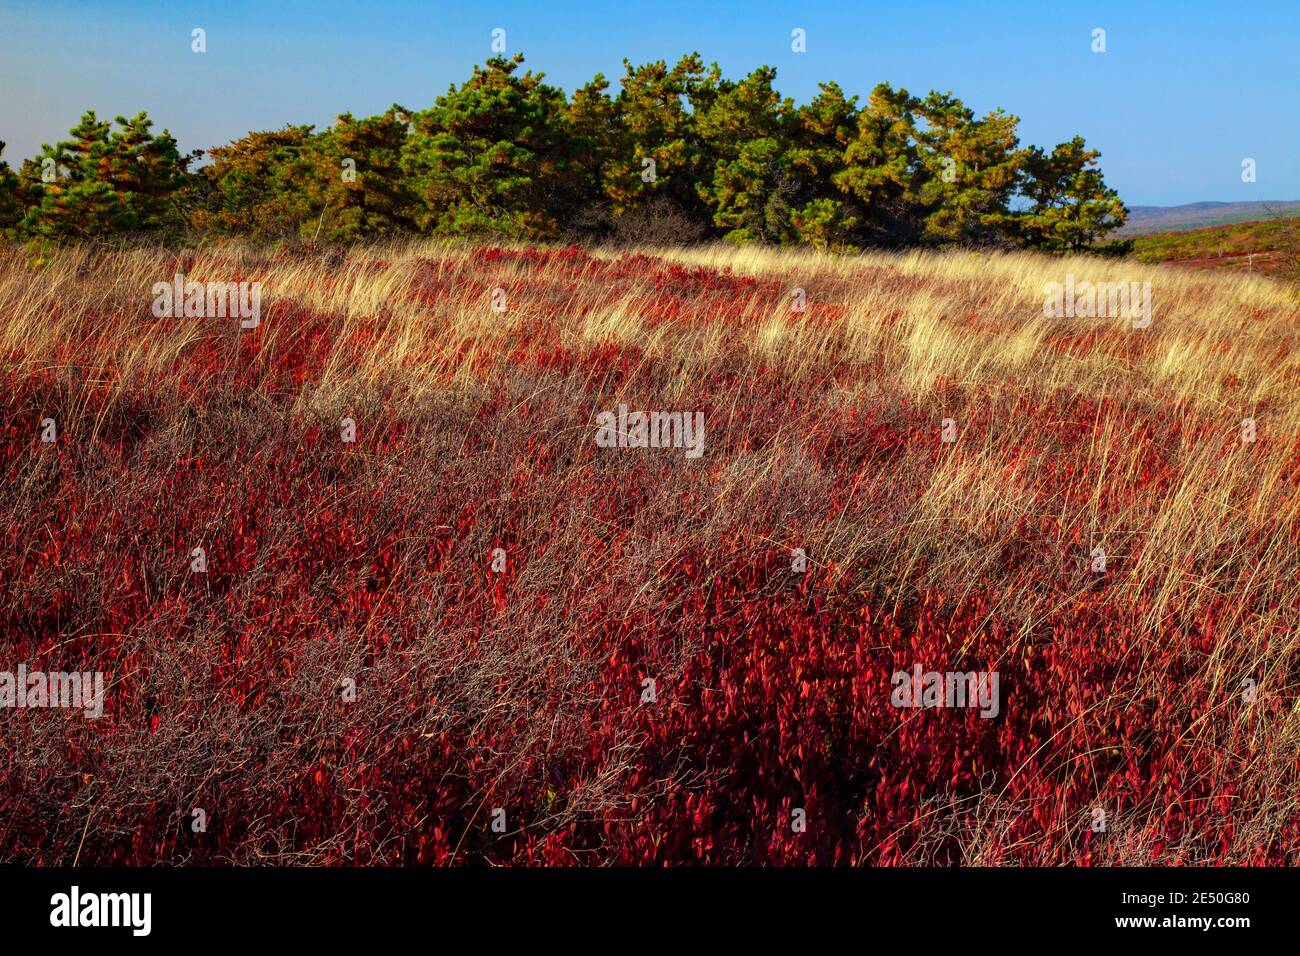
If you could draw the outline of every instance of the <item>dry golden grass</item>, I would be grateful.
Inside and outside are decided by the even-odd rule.
[[[191,279],[244,279],[264,284],[257,359],[268,368],[306,346],[304,314],[319,317],[330,335],[302,386],[286,396],[262,389],[268,414],[324,422],[352,412],[418,420],[432,406],[473,408],[504,391],[504,409],[558,449],[557,487],[580,486],[594,466],[591,408],[709,408],[708,449],[694,476],[680,460],[662,464],[644,493],[667,551],[632,594],[670,599],[673,554],[708,551],[740,534],[749,549],[798,541],[840,596],[899,607],[921,593],[940,593],[954,606],[984,591],[996,594],[985,613],[1009,626],[1001,666],[1046,640],[1043,629],[1078,604],[1090,585],[1076,564],[1100,545],[1110,560],[1105,593],[1125,642],[1108,653],[1157,655],[1207,608],[1217,608],[1217,639],[1200,676],[1227,699],[1244,673],[1284,700],[1272,725],[1215,707],[1185,728],[1198,745],[1254,750],[1230,857],[1241,860],[1296,820],[1296,756],[1300,751],[1295,615],[1300,608],[1300,295],[1293,285],[1249,275],[1194,272],[1127,261],[958,252],[835,256],[726,246],[643,250],[645,264],[613,282],[601,270],[628,252],[605,248],[570,262],[484,261],[468,246],[407,242],[351,249],[346,255],[278,254],[233,245],[193,251],[67,249],[39,266],[16,252],[0,258],[0,352],[11,381],[51,373],[66,390],[62,432],[92,442],[122,403],[189,375],[150,429],[181,429],[187,407],[208,418],[218,414],[203,398],[229,388],[218,362],[205,374],[182,359],[203,345],[232,360],[242,345],[238,323],[152,319],[150,286],[182,270]],[[1044,318],[1043,286],[1068,274],[1080,280],[1151,282],[1154,306],[1150,328],[1134,329],[1124,320]],[[960,826],[954,820],[970,806],[937,802],[935,839],[959,837],[966,862],[997,862],[1017,853],[1001,836],[1021,809],[995,787]],[[524,572],[533,594],[576,588],[584,570],[575,542],[592,517],[576,502],[572,526],[531,526],[558,563]],[[479,464],[523,481],[519,431],[501,423],[502,439]],[[887,455],[868,447],[855,459],[856,422],[912,436]],[[711,292],[684,273],[664,284],[665,265],[754,279]],[[1158,851],[1116,841],[1110,862],[1150,862]],[[949,447],[938,441],[941,419],[953,418],[960,437]],[[6,417],[35,428],[38,410],[24,405]],[[444,424],[463,435],[479,424],[467,413]],[[791,312],[789,293],[799,287],[807,294],[808,312]],[[632,354],[631,367],[613,377],[608,355]],[[492,311],[491,291],[506,289],[507,312]],[[1257,442],[1239,439],[1246,418],[1256,421]],[[620,481],[616,466],[602,465],[607,485]],[[1175,690],[1126,687],[1132,697]],[[663,311],[681,283],[677,314]],[[603,795],[612,770],[591,786]],[[529,746],[546,737],[540,722]]]

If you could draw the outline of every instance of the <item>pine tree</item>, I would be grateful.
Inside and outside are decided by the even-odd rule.
[[[197,229],[223,235],[247,235],[256,239],[293,239],[315,227],[323,207],[323,188],[316,184],[318,165],[310,154],[312,126],[288,126],[276,131],[252,132],[236,141],[209,151],[212,162],[202,169],[192,220]]]
[[[713,162],[712,180],[699,183],[696,189],[711,211],[714,224],[725,231],[725,239],[741,243],[758,242],[786,244],[798,239],[792,219],[800,191],[789,153],[788,127],[794,104],[781,98],[773,88],[776,71],[764,65],[739,82],[722,81],[700,88],[694,100],[696,128],[706,156]]]
[[[924,218],[923,238],[931,241],[989,243],[1001,239],[1009,228],[1008,207],[1017,187],[1026,153],[1018,148],[1018,118],[996,110],[980,120],[954,95],[933,92],[915,105],[915,112],[925,125],[918,132],[918,199]]]
[[[425,110],[413,113],[395,105],[381,115],[358,119],[346,113],[321,133],[306,125],[253,133],[211,151],[212,163],[194,174],[168,131],[154,136],[147,114],[116,118],[117,130],[88,111],[65,139],[13,172],[0,160],[0,227],[14,235],[89,238],[140,231],[166,232],[187,224],[200,232],[265,239],[342,242],[415,230],[450,235],[542,240],[605,237],[672,243],[715,235],[740,243],[804,244],[841,252],[871,245],[1015,242],[1051,250],[1082,250],[1125,221],[1126,210],[1097,167],[1097,155],[1078,137],[1049,151],[1019,146],[1017,118],[998,109],[979,118],[952,94],[933,92],[922,98],[880,83],[861,107],[835,83],[824,83],[811,102],[799,107],[775,90],[776,70],[765,66],[734,82],[692,52],[670,68],[663,60],[635,66],[627,59],[616,97],[601,74],[568,97],[532,72],[520,72],[523,56],[490,59]]]
[[[395,105],[383,114],[358,120],[350,114],[342,114],[331,129],[312,138],[307,154],[314,167],[309,181],[312,205],[321,209],[313,234],[301,236],[305,239],[320,238],[329,241],[350,241],[358,238],[393,234],[411,226],[412,198],[407,190],[401,167],[408,126],[408,112]],[[303,233],[312,231],[313,225],[309,220],[301,226]]]
[[[156,138],[148,132],[151,123],[143,112],[130,120],[116,118],[122,130],[114,133],[110,122],[98,120],[90,110],[70,132],[71,138],[54,146],[44,145],[35,167],[39,169],[40,192],[23,217],[20,229],[31,235],[53,238],[92,238],[139,230],[154,230],[177,222],[168,209],[169,200],[185,183],[189,158],[179,156],[175,141],[167,132]],[[25,184],[28,189],[35,187],[36,175],[28,175]]]
[[[110,157],[107,178],[129,211],[133,229],[152,230],[177,226],[180,218],[172,205],[173,197],[186,183],[189,163],[199,154],[182,157],[175,140],[166,129],[158,137],[149,133],[152,123],[144,112],[129,119],[119,116],[115,121],[121,129],[110,136]]]
[[[22,213],[22,208],[19,198],[19,180],[7,163],[0,158],[0,231],[9,231],[20,220]],[[2,158],[5,144],[0,140],[0,156]]]
[[[38,161],[42,189],[39,201],[28,208],[21,224],[22,231],[30,235],[52,238],[62,237],[79,238],[99,237],[133,228],[135,224],[129,207],[115,191],[108,178],[112,163],[111,123],[97,120],[94,111],[88,111],[70,132],[71,139],[53,145],[43,144]]]
[[[1058,144],[1050,154],[1036,147],[1030,149],[1025,163],[1021,192],[1032,205],[1013,220],[1023,241],[1028,245],[1056,251],[1078,251],[1086,248],[1107,232],[1122,225],[1126,221],[1128,212],[1115,190],[1108,188],[1097,164],[1100,152],[1086,149],[1084,138],[1078,135],[1066,143]]]
[[[905,89],[896,90],[883,82],[873,89],[865,109],[858,114],[858,134],[845,151],[844,168],[831,176],[834,184],[856,199],[863,211],[861,226],[864,239],[875,244],[904,245],[919,243],[924,232],[924,209],[916,173],[921,166],[915,111],[916,101]]]
[[[809,103],[796,109],[790,125],[789,165],[799,184],[798,207],[792,214],[792,223],[799,241],[807,243],[820,250],[846,251],[852,248],[853,233],[861,215],[856,203],[834,184],[835,177],[845,169],[845,153],[858,133],[856,97],[847,98],[837,83],[821,83],[818,95]]]
[[[560,217],[571,234],[603,236],[608,230],[612,219],[612,207],[605,194],[605,175],[617,157],[620,144],[626,143],[626,132],[618,106],[608,94],[609,83],[602,73],[573,93],[565,113],[565,133],[572,155],[571,195]]]
[[[666,200],[673,209],[697,222],[708,222],[711,217],[695,186],[712,169],[696,130],[693,115],[686,108],[688,100],[698,110],[705,107],[721,73],[715,65],[706,70],[698,54],[683,57],[670,71],[663,60],[635,67],[624,59],[625,72],[616,102],[621,136],[604,176],[605,193],[618,216],[649,205],[655,198]]]
[[[542,74],[515,73],[524,58],[517,54],[513,59],[491,58],[462,87],[453,87],[428,110],[415,114],[402,162],[417,203],[415,218],[420,227],[448,235],[484,235],[544,240],[555,235],[574,172],[570,148],[565,139],[562,119],[566,105],[563,93],[544,83]]]

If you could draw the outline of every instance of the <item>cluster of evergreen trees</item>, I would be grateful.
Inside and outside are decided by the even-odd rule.
[[[0,227],[17,237],[84,238],[129,234],[245,236],[261,240],[343,241],[407,232],[533,240],[632,237],[668,242],[713,237],[742,243],[807,244],[823,249],[954,243],[1003,243],[1057,250],[1082,250],[1125,221],[1126,210],[1097,167],[1097,156],[1079,136],[1048,151],[1018,144],[1018,118],[998,110],[980,118],[949,93],[919,97],[881,83],[861,106],[835,83],[825,83],[810,104],[798,106],[774,90],[775,70],[765,66],[734,82],[692,53],[670,68],[664,61],[626,67],[616,96],[600,74],[570,96],[520,68],[522,57],[492,59],[422,112],[395,105],[382,115],[359,119],[347,114],[322,132],[305,125],[254,133],[208,152],[212,162],[198,167],[199,153],[183,155],[167,131],[155,136],[145,114],[105,123],[88,112],[69,136],[14,172],[0,160]]]

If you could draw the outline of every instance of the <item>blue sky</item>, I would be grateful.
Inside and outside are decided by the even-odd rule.
[[[1123,2],[872,0],[708,3],[660,0],[428,3],[375,0],[225,0],[221,2],[0,0],[0,133],[11,166],[64,134],[87,107],[109,117],[144,110],[189,149],[219,145],[254,129],[278,128],[288,122],[328,123],[340,111],[368,116],[394,103],[423,108],[490,54],[491,30],[505,28],[509,52],[525,52],[527,65],[568,91],[600,71],[615,82],[624,56],[640,63],[696,50],[734,77],[765,63],[777,68],[780,91],[804,103],[816,92],[817,81],[832,79],[863,97],[882,80],[916,91],[951,90],[979,113],[1000,106],[1020,117],[1022,142],[1049,146],[1079,132],[1100,151],[1107,180],[1130,205],[1300,198],[1300,4],[1297,0],[1130,0]],[[792,53],[789,33],[798,26],[807,32],[807,53]],[[208,53],[190,52],[192,28],[206,29]],[[1257,162],[1257,182],[1241,183],[1241,162],[1248,156]],[[1107,52],[1091,52],[1091,32],[1106,29]]]

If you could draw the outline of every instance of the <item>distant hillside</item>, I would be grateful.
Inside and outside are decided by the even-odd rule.
[[[1291,278],[1300,277],[1300,216],[1294,210],[1284,215],[1257,221],[1228,223],[1196,230],[1176,229],[1134,237],[1133,255],[1141,261],[1160,262],[1205,269],[1231,269],[1260,272]]]
[[[1128,222],[1114,234],[1124,237],[1174,230],[1193,230],[1215,225],[1300,215],[1300,200],[1286,201],[1228,202],[1200,202],[1174,206],[1130,206]]]

